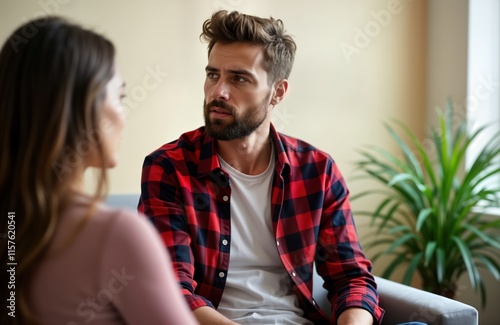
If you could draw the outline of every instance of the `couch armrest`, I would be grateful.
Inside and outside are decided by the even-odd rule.
[[[478,325],[478,311],[473,307],[463,303],[421,290],[385,279],[376,277],[380,299],[380,306],[387,311],[384,317],[384,324],[394,324],[412,321],[419,321],[424,322],[430,325]]]
[[[375,277],[377,288],[380,298],[380,305],[385,311],[383,324],[392,325],[407,322],[418,321],[433,325],[478,325],[478,313],[476,309],[463,303],[421,290],[379,277]],[[326,290],[322,287],[323,281],[321,277],[314,271],[313,286],[313,296],[315,300],[321,308],[327,315],[331,315],[330,306],[326,294]]]

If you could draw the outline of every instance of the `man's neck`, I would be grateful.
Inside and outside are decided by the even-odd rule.
[[[223,141],[217,140],[217,152],[227,163],[237,170],[248,175],[259,175],[267,169],[272,152],[272,148],[269,136],[269,127],[265,130],[260,128],[247,137],[241,139],[237,139],[229,141]]]

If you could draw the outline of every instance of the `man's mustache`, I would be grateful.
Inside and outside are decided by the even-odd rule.
[[[234,111],[234,107],[225,103],[226,102],[215,100],[212,101],[206,105],[206,108],[209,109],[215,106],[225,109],[231,112],[232,114]]]

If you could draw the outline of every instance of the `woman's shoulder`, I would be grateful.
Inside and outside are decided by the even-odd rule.
[[[101,236],[111,237],[138,236],[145,232],[150,235],[152,231],[152,226],[144,215],[136,210],[128,208],[116,207],[109,206],[103,202],[95,201],[88,197],[82,196],[73,201],[73,204],[66,209],[64,217],[62,219],[62,230],[68,230],[72,228],[79,228],[85,234],[92,234],[96,241]],[[77,227],[81,225],[84,227]]]
[[[113,207],[109,206],[104,203],[98,203],[95,209],[94,216],[92,217],[97,225],[108,228],[110,234],[116,234],[121,236],[126,235],[137,235],[145,232],[149,235],[153,231],[152,226],[144,215],[136,210],[132,210],[128,208]]]
[[[127,250],[144,249],[142,250],[155,249],[162,246],[158,233],[154,227],[143,214],[130,208],[114,207],[107,205],[103,202],[97,202],[89,197],[82,196],[72,201],[71,205],[67,207],[63,216],[60,221],[56,237],[54,241],[54,248],[64,246],[68,238],[75,244],[74,249],[83,249],[94,254],[102,254],[104,253],[111,254],[121,250],[124,254]]]
[[[143,216],[139,214],[138,210],[131,210],[130,208],[110,206],[103,202],[98,202],[95,207],[94,214],[95,217],[104,221],[115,221],[116,218],[121,218],[127,222],[132,222],[140,217],[143,218]]]

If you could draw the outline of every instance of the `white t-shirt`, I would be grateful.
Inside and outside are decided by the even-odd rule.
[[[303,311],[299,306],[297,297],[292,290],[291,280],[280,259],[278,251],[275,245],[275,238],[272,225],[271,208],[271,192],[273,171],[275,163],[273,154],[268,167],[261,175],[246,175],[236,170],[228,164],[219,156],[222,168],[230,175],[231,187],[231,200],[230,204],[231,226],[230,263],[224,292],[218,308],[219,313],[240,324],[312,324],[309,320],[302,317]]]

